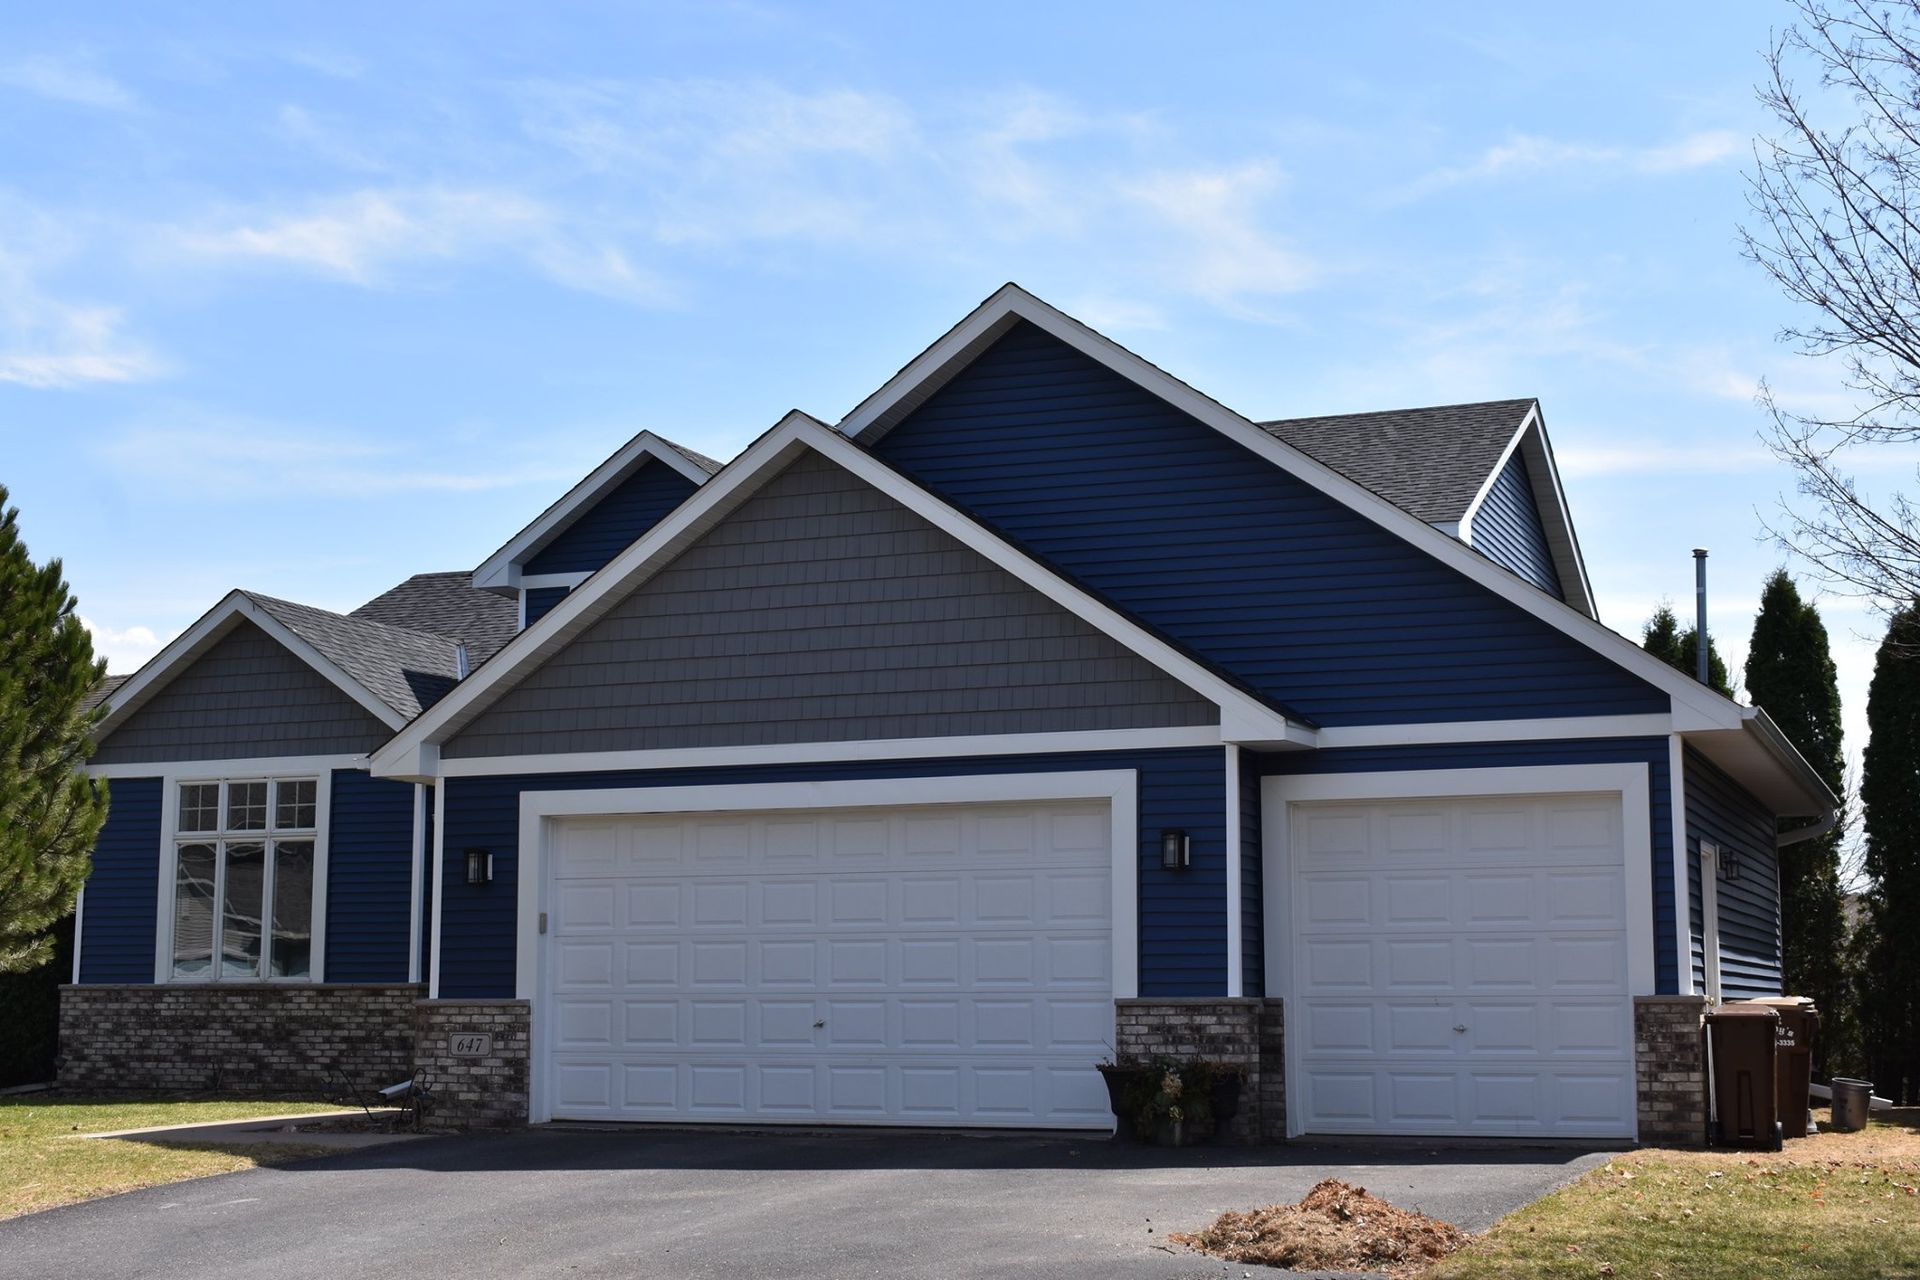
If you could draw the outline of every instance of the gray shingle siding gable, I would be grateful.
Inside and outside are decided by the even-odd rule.
[[[385,725],[251,622],[242,622],[170,681],[102,740],[91,763],[112,764],[368,752],[392,735]]]
[[[606,750],[679,748],[1216,724],[1214,705],[892,500],[811,453],[790,467],[443,746],[447,758]]]

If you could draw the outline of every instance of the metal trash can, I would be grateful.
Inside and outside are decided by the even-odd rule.
[[[1872,1085],[1868,1082],[1845,1078],[1834,1078],[1831,1082],[1832,1104],[1831,1127],[1838,1132],[1858,1132],[1866,1127],[1870,1106]]]
[[[1810,998],[1789,996],[1742,1001],[1774,1008],[1780,1015],[1780,1029],[1776,1040],[1777,1060],[1777,1112],[1786,1138],[1791,1139],[1817,1134],[1818,1130],[1812,1120],[1809,1091],[1812,1057],[1820,1022],[1816,1006]]]
[[[1725,1004],[1706,1016],[1714,1095],[1712,1141],[1719,1146],[1780,1150],[1783,1144],[1782,1127],[1777,1116],[1777,1043],[1780,1027],[1779,1012],[1772,1007],[1748,1003]]]

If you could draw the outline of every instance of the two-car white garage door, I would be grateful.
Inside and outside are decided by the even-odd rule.
[[[553,1118],[1107,1128],[1112,1121],[1094,1064],[1108,1055],[1113,1029],[1110,806],[1106,801],[1040,803],[563,819],[549,837],[551,932],[546,958],[545,1097]]]
[[[1633,1137],[1635,1098],[1621,795],[1594,794],[1290,805],[1292,999],[1285,1010],[1295,1056],[1291,1096],[1301,1131],[1334,1134],[1457,1134],[1494,1136]]]

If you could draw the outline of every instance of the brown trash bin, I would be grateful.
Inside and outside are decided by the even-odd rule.
[[[1723,1005],[1706,1016],[1714,1095],[1713,1143],[1718,1146],[1781,1150],[1782,1129],[1777,1116],[1777,1042],[1781,1019],[1776,1009],[1757,1004],[1737,1003]]]
[[[1781,1023],[1777,1042],[1777,1112],[1787,1139],[1816,1135],[1819,1130],[1812,1120],[1810,1102],[1811,1062],[1820,1024],[1819,1013],[1813,1000],[1805,997],[1786,996],[1755,999],[1743,1002],[1771,1007],[1779,1012]]]

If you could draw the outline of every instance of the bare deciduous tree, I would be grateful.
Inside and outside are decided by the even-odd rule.
[[[1794,412],[1764,387],[1770,449],[1794,469],[1801,502],[1784,501],[1771,533],[1841,590],[1870,597],[1890,612],[1920,597],[1920,512],[1898,485],[1910,473],[1893,459],[1920,445],[1920,0],[1793,0],[1800,19],[1772,42],[1760,94],[1781,125],[1777,136],[1758,141],[1749,197],[1755,222],[1741,231],[1744,250],[1790,295],[1815,313],[1781,334],[1808,354],[1839,359],[1858,410],[1844,417]],[[1794,81],[1801,73],[1813,76],[1811,92]]]

